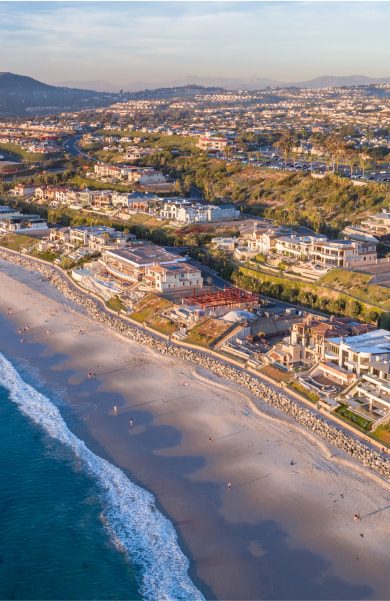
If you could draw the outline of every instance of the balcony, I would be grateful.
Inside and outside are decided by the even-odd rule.
[[[325,351],[325,357],[327,360],[334,361],[338,361],[339,359],[339,355],[336,353],[330,350],[326,350],[328,351]]]
[[[348,359],[344,361],[344,366],[348,367],[350,369],[356,369],[360,366],[359,365],[357,361],[350,360]]]

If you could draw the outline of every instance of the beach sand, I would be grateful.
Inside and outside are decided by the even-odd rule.
[[[390,510],[390,486],[343,453],[308,432],[287,416],[255,399],[237,385],[227,382],[201,367],[157,354],[124,338],[89,318],[81,308],[65,298],[34,272],[0,261],[1,351],[42,388],[49,389],[62,404],[61,411],[73,431],[95,452],[122,468],[129,478],[154,494],[158,508],[174,523],[182,550],[191,559],[190,576],[208,599],[390,599],[388,564]],[[354,513],[360,513],[361,521],[353,521]]]

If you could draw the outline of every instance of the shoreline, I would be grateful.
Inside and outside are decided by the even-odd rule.
[[[130,322],[130,320],[114,316],[114,312],[106,308],[102,300],[95,295],[82,292],[75,283],[69,284],[70,278],[59,269],[40,260],[26,259],[15,252],[2,249],[0,253],[0,259],[40,272],[49,283],[56,288],[67,298],[73,300],[87,311],[89,316],[114,330],[118,334],[160,353],[188,361],[194,365],[200,365],[208,368],[216,375],[237,383],[262,400],[293,416],[295,420],[309,430],[360,461],[365,466],[390,479],[390,458],[384,459],[374,448],[384,448],[376,440],[368,441],[365,435],[352,430],[350,426],[339,420],[326,423],[324,418],[307,409],[302,408],[303,400],[298,400],[294,393],[281,388],[267,378],[245,369],[241,366],[235,367],[235,362],[218,357],[211,351],[191,348],[179,342],[172,343],[166,336]],[[361,441],[369,442],[370,448]]]
[[[65,308],[62,295],[46,282],[39,282],[39,275],[14,266],[9,268],[10,275],[1,274],[0,303],[7,335],[0,350],[18,364],[27,361],[49,388],[70,407],[73,429],[93,450],[121,468],[134,481],[154,494],[157,505],[174,524],[181,547],[191,562],[190,574],[194,583],[211,599],[303,598],[304,591],[314,598],[318,578],[322,578],[321,590],[329,592],[328,598],[389,598],[385,566],[389,523],[387,513],[388,486],[342,452],[338,453],[326,442],[305,431],[291,417],[264,403],[237,384],[219,377],[202,366],[161,354],[115,334],[103,324],[92,319],[69,300]],[[18,328],[25,326],[26,316],[30,327],[24,344],[19,343]],[[283,588],[275,568],[284,572],[291,591]],[[358,504],[363,523],[357,525],[351,520]],[[96,381],[88,382],[87,371],[93,371],[96,366]],[[301,582],[303,569],[310,583]],[[14,309],[11,316],[6,315],[10,305]],[[134,421],[133,429],[129,427],[130,416]],[[233,485],[229,492],[226,483],[231,481]],[[359,527],[366,537],[360,540]],[[260,404],[257,415],[253,409]]]

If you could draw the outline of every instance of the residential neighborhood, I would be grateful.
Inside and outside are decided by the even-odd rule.
[[[390,153],[388,87],[378,85],[370,96],[365,86],[347,89],[274,90],[271,103],[268,91],[195,94],[173,101],[162,96],[146,100],[128,100],[86,113],[68,113],[16,123],[6,119],[0,125],[4,147],[30,153],[23,164],[7,161],[0,214],[0,241],[6,245],[13,235],[27,235],[25,244],[18,243],[20,252],[47,260],[66,270],[80,287],[102,298],[128,317],[142,315],[141,322],[178,340],[198,342],[287,386],[331,412],[351,412],[351,420],[365,418],[371,429],[389,413],[389,407],[368,391],[374,380],[379,391],[386,389],[386,347],[387,291],[390,287],[390,212],[390,197],[386,182],[390,173],[385,154]],[[28,177],[7,176],[8,170],[28,170]],[[351,214],[341,219],[340,206],[349,205]],[[369,282],[366,295],[361,293],[362,282]],[[180,122],[174,119],[175,111],[183,112]],[[295,133],[297,122],[305,135]],[[365,352],[370,345],[378,350],[374,353]],[[38,157],[45,150],[45,165]],[[369,295],[375,282],[375,297]]]

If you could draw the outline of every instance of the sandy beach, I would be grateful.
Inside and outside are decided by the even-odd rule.
[[[155,494],[158,508],[174,523],[182,550],[191,561],[190,576],[208,599],[389,599],[390,593],[387,571],[390,522],[390,488],[387,483],[342,452],[308,432],[286,415],[254,398],[234,383],[225,381],[204,368],[158,354],[120,336],[108,327],[94,321],[77,305],[66,299],[37,274],[0,260],[1,352],[46,392],[50,390],[61,403],[61,410],[71,429],[96,453],[123,469],[130,479]],[[361,521],[353,521],[354,513],[360,513]]]

